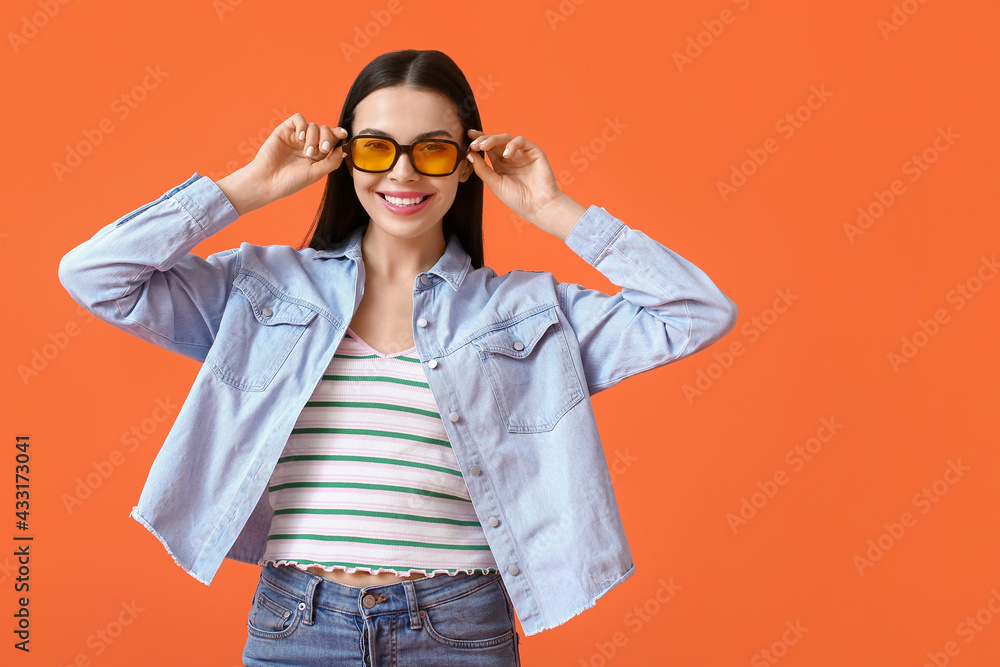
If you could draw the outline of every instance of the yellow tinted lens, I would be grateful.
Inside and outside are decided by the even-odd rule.
[[[351,143],[351,154],[352,160],[357,168],[366,170],[377,171],[387,170],[392,163],[395,153],[395,148],[390,141],[368,137],[354,139]]]
[[[417,169],[428,174],[446,174],[452,171],[455,167],[458,152],[456,146],[447,143],[434,141],[416,143],[413,151],[414,163]]]

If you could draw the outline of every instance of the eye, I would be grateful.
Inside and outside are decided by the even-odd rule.
[[[449,150],[450,145],[438,142],[425,142],[420,145],[419,149],[423,152],[436,152]]]
[[[374,150],[388,150],[391,148],[391,144],[382,140],[374,139],[369,139],[364,142],[363,147],[367,149]]]

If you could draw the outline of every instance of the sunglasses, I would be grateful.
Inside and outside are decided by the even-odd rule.
[[[354,169],[369,173],[383,173],[392,170],[402,154],[408,154],[415,171],[428,176],[447,176],[453,173],[469,151],[453,141],[442,139],[421,140],[409,145],[401,145],[391,138],[377,135],[357,135],[341,141],[338,146],[345,145],[346,160]]]

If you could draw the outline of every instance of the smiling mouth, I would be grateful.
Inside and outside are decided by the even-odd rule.
[[[391,197],[381,193],[376,193],[381,197],[390,203],[396,206],[414,206],[421,203],[432,195],[425,195],[420,197],[404,198]]]

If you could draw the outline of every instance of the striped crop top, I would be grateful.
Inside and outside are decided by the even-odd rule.
[[[289,564],[303,569],[317,565],[326,570],[393,572],[400,576],[418,573],[427,575],[498,571],[419,359],[410,355],[416,348],[388,355],[375,351],[349,328],[324,374],[301,412],[269,480],[268,497],[274,511],[264,554],[258,564]]]

